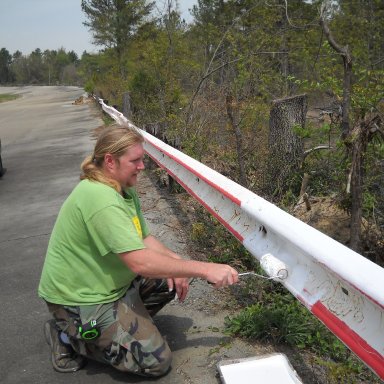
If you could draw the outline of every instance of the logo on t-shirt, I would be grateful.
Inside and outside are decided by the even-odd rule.
[[[141,238],[143,237],[142,233],[142,229],[140,224],[140,220],[139,220],[138,216],[134,216],[132,219],[134,225],[137,231],[137,232]]]

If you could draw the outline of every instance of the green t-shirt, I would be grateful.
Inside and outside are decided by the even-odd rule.
[[[117,254],[145,248],[143,240],[149,232],[141,211],[138,196],[133,188],[128,189],[124,198],[112,188],[102,183],[83,180],[75,188],[64,203],[60,211],[51,235],[38,291],[39,296],[52,303],[67,305],[82,305],[112,302],[125,294],[135,275],[121,260]]]

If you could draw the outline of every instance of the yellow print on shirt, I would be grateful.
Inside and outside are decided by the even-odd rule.
[[[140,224],[140,220],[139,220],[138,216],[134,216],[132,219],[134,225],[137,231],[141,238],[143,237],[142,233],[142,229]]]

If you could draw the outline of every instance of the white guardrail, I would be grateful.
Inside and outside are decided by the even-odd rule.
[[[269,258],[269,267],[265,268],[267,273],[271,274],[275,264],[283,265],[286,270],[278,280],[368,366],[382,379],[384,378],[384,269],[336,241],[292,216],[248,190],[192,158],[166,144],[144,131],[140,130],[145,138],[144,150],[158,165],[164,169],[190,194],[195,198],[237,238],[253,256],[262,261],[263,256]],[[123,114],[99,100],[103,110],[119,123],[128,124],[137,129]]]

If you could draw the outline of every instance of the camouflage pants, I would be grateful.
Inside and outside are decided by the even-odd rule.
[[[55,304],[47,303],[49,310],[55,319],[58,327],[68,335],[72,346],[77,353],[86,357],[111,365],[119,370],[146,376],[160,376],[168,372],[171,362],[171,352],[168,345],[159,332],[151,317],[175,296],[175,291],[168,292],[166,280],[141,279],[135,281],[124,297],[114,302],[105,304],[70,307]],[[100,333],[98,338],[91,340],[84,340],[79,333],[78,324],[85,324],[95,319]]]

